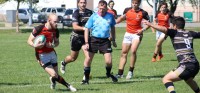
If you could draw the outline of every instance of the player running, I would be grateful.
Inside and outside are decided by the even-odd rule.
[[[185,25],[185,21],[183,17],[175,17],[172,22],[173,26],[173,29],[169,29],[163,26],[155,25],[152,24],[147,21],[143,21],[145,22],[143,23],[154,28],[162,32],[170,37],[174,48],[176,53],[179,64],[178,67],[171,71],[167,74],[164,77],[162,81],[163,81],[163,83],[169,92],[170,93],[176,93],[174,87],[173,82],[184,80],[192,89],[195,93],[200,93],[200,91],[199,87],[194,79],[194,77],[198,74],[199,70],[199,63],[194,53],[193,46],[193,40],[197,38],[200,38],[200,32],[189,31],[184,29]]]
[[[124,36],[124,38],[122,44],[122,48],[120,60],[118,71],[118,74],[116,75],[118,78],[122,78],[123,77],[124,67],[127,61],[127,57],[129,50],[131,51],[130,56],[130,66],[129,71],[126,77],[126,79],[131,79],[133,76],[133,72],[136,61],[137,56],[136,55],[137,50],[139,46],[143,36],[143,31],[147,30],[148,27],[143,27],[142,29],[141,22],[144,19],[149,20],[149,17],[147,12],[140,8],[139,8],[141,1],[142,0],[132,0],[132,7],[128,8],[127,7],[124,11],[124,15],[120,16],[117,20],[117,23],[119,23],[125,20],[126,20],[127,27],[126,28],[126,32]]]

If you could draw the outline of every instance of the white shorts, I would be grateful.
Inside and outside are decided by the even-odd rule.
[[[46,64],[50,62],[51,63],[57,63],[57,56],[55,52],[53,51],[49,53],[43,53],[39,54],[39,58],[41,62],[42,65]]]
[[[137,39],[140,40],[140,36],[139,35],[126,32],[124,36],[123,43],[127,43],[131,44],[133,40]]]
[[[164,38],[165,36],[165,34],[164,33],[157,30],[156,33],[156,40],[158,40],[160,38]]]

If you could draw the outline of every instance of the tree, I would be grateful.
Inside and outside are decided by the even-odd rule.
[[[179,2],[179,0],[158,0],[159,3],[164,2],[165,2],[169,3],[170,7],[170,10],[173,15],[176,10],[177,6]],[[183,4],[183,6],[186,1],[190,1],[189,2],[192,6],[194,9],[196,7],[197,9],[198,5],[198,0],[181,0],[182,4]],[[147,2],[153,9],[153,5],[149,2],[151,0],[147,0]],[[159,6],[158,9],[159,11]],[[152,1],[153,1],[154,0],[152,0]]]

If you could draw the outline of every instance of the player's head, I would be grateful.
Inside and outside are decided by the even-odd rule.
[[[87,0],[79,0],[77,1],[79,9],[84,10],[86,8]]]
[[[172,23],[174,27],[174,28],[179,29],[184,29],[185,25],[185,19],[183,17],[177,16],[172,19]]]
[[[102,16],[104,16],[106,14],[107,10],[107,2],[103,0],[100,0],[98,4],[98,14]]]
[[[132,8],[136,10],[139,8],[141,1],[142,0],[132,0]]]
[[[114,5],[115,4],[113,0],[110,0],[108,3],[108,7],[112,9],[113,9]]]
[[[47,28],[50,29],[56,29],[57,27],[58,16],[56,14],[52,13],[50,14],[49,14],[47,22]]]
[[[159,7],[160,7],[160,12],[162,12],[166,13],[168,11],[168,7],[167,3],[163,2],[162,2]]]

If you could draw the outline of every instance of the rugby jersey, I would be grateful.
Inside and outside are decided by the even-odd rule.
[[[126,18],[126,27],[127,25],[126,30],[128,32],[134,34],[139,33],[136,31],[142,29],[142,27],[141,23],[142,19],[149,20],[149,17],[147,12],[142,9],[140,9],[136,11],[130,7],[131,8],[127,8],[125,9],[123,14],[125,14]]]
[[[46,25],[41,25],[37,26],[33,29],[32,34],[35,38],[36,36],[40,35],[44,35],[46,38],[46,43],[51,42],[52,43],[53,42],[53,38],[59,38],[59,30],[57,29],[48,30],[45,26]],[[35,51],[38,53],[48,53],[54,51],[54,48],[49,48],[45,46],[40,49],[35,48]]]
[[[89,18],[93,13],[94,12],[88,9],[84,9],[86,10],[82,13],[81,14],[79,9],[78,9],[76,10],[75,11],[72,16],[72,22],[78,22],[78,25],[81,26],[85,26],[86,23]],[[80,35],[84,35],[84,31],[81,31],[73,30],[74,32]]]
[[[198,38],[200,38],[200,32],[189,31],[185,31],[168,29],[167,34],[169,37],[170,35],[171,40],[177,56],[177,58],[180,63],[189,62],[197,62],[197,60],[194,53],[193,46],[193,39]]]
[[[169,22],[169,20],[171,17],[169,13],[164,14],[164,13],[159,12],[156,16],[158,24],[158,25],[167,27],[168,29],[170,27]]]

